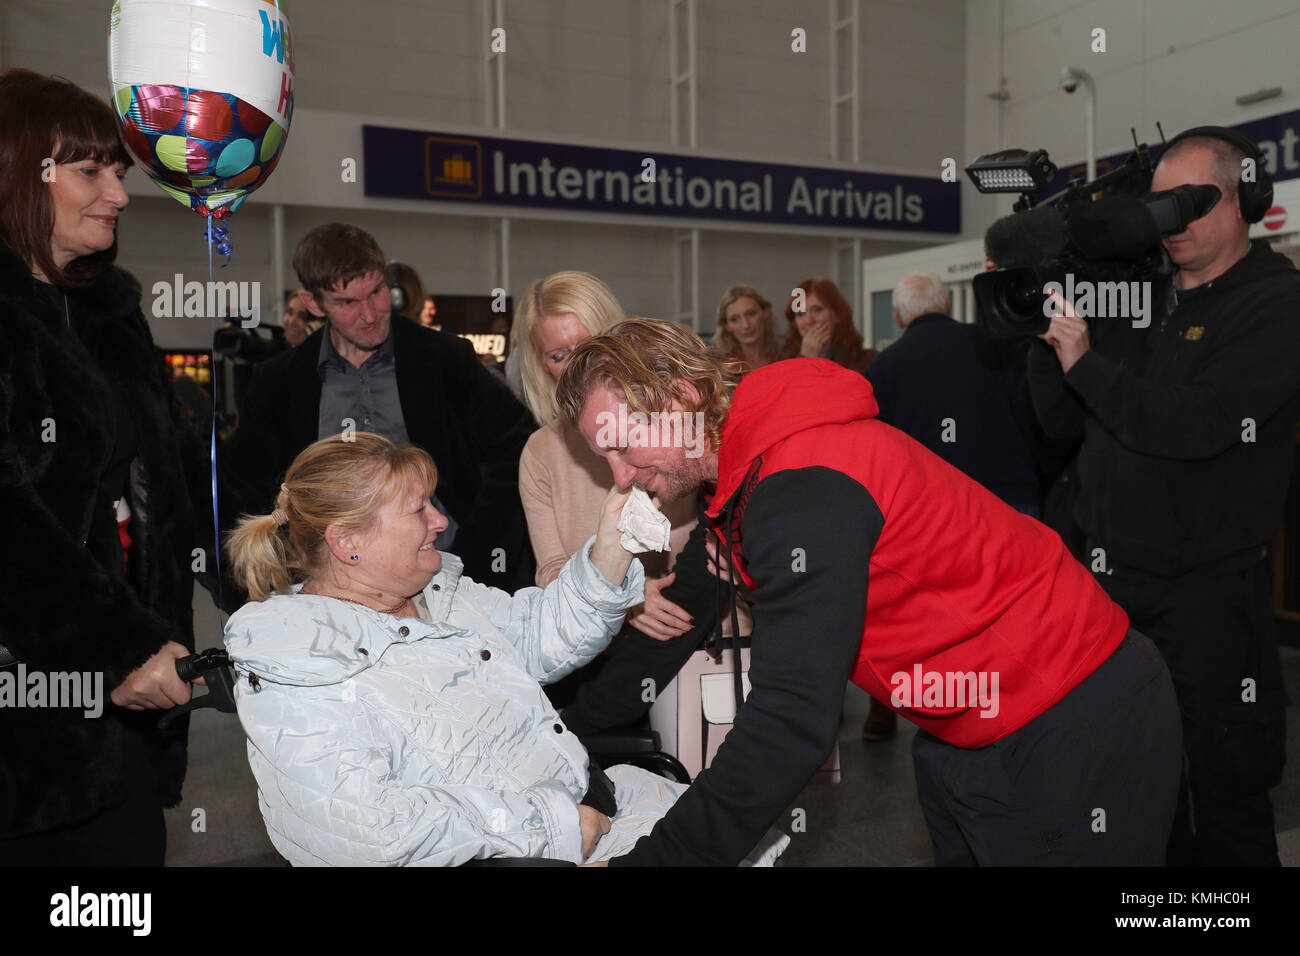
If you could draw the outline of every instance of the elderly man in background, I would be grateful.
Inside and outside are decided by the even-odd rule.
[[[959,323],[949,315],[949,298],[941,280],[932,274],[914,273],[903,278],[893,292],[894,320],[903,331],[901,338],[878,356],[865,373],[872,385],[882,421],[899,428],[1021,512],[1038,516],[1038,494],[1030,440],[1030,411],[1023,363],[1018,366],[1014,355],[996,354],[975,325]]]

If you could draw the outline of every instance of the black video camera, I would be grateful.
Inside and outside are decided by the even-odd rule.
[[[1080,317],[1122,317],[1149,322],[1153,308],[1152,281],[1172,275],[1173,267],[1160,239],[1185,231],[1189,223],[1209,212],[1221,197],[1215,185],[1187,185],[1156,193],[1149,192],[1154,167],[1143,143],[1120,167],[1088,183],[1074,182],[1059,194],[1032,206],[1029,195],[1023,193],[1014,213],[993,223],[985,234],[985,252],[997,268],[973,279],[977,324],[993,339],[1027,338],[1047,331],[1056,306],[1048,299],[1051,291],[1073,301]],[[1030,154],[1053,170],[1043,151]],[[1134,315],[1138,301],[1144,301],[1145,316]]]

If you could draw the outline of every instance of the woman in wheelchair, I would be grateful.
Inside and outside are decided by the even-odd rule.
[[[645,600],[643,567],[621,546],[617,525],[626,494],[613,489],[601,508],[597,532],[546,589],[526,588],[513,596],[462,577],[460,560],[433,548],[446,519],[429,505],[437,470],[426,452],[370,433],[320,440],[302,452],[290,468],[272,515],[245,518],[226,544],[236,577],[254,599],[229,619],[224,638],[237,673],[236,700],[267,831],[276,849],[294,865],[454,865],[491,857],[542,857],[572,862],[601,861],[626,852],[668,809],[685,788],[628,765],[609,768],[615,806],[589,793],[588,754],[550,706],[539,683],[560,679],[604,649],[631,607]]]

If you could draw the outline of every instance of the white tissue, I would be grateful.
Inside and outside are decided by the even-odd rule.
[[[669,551],[671,525],[670,520],[656,508],[649,496],[642,488],[634,486],[630,495],[623,507],[618,529],[621,533],[621,545],[628,551],[634,553],[653,551]]]

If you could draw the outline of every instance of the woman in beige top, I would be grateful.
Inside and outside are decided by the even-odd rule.
[[[588,447],[582,436],[560,419],[555,400],[555,385],[574,347],[589,336],[603,331],[626,317],[612,293],[599,279],[584,272],[568,271],[552,274],[533,283],[521,298],[512,328],[511,351],[519,356],[526,402],[542,427],[529,438],[520,458],[519,488],[537,564],[536,584],[543,587],[555,579],[563,565],[595,533],[601,504],[614,482],[608,464]],[[646,601],[629,611],[628,622],[648,635],[665,641],[690,631],[690,614],[658,593],[673,581],[670,566],[684,545],[698,518],[696,502],[692,498],[660,506],[672,525],[669,552],[639,555],[646,571]]]

